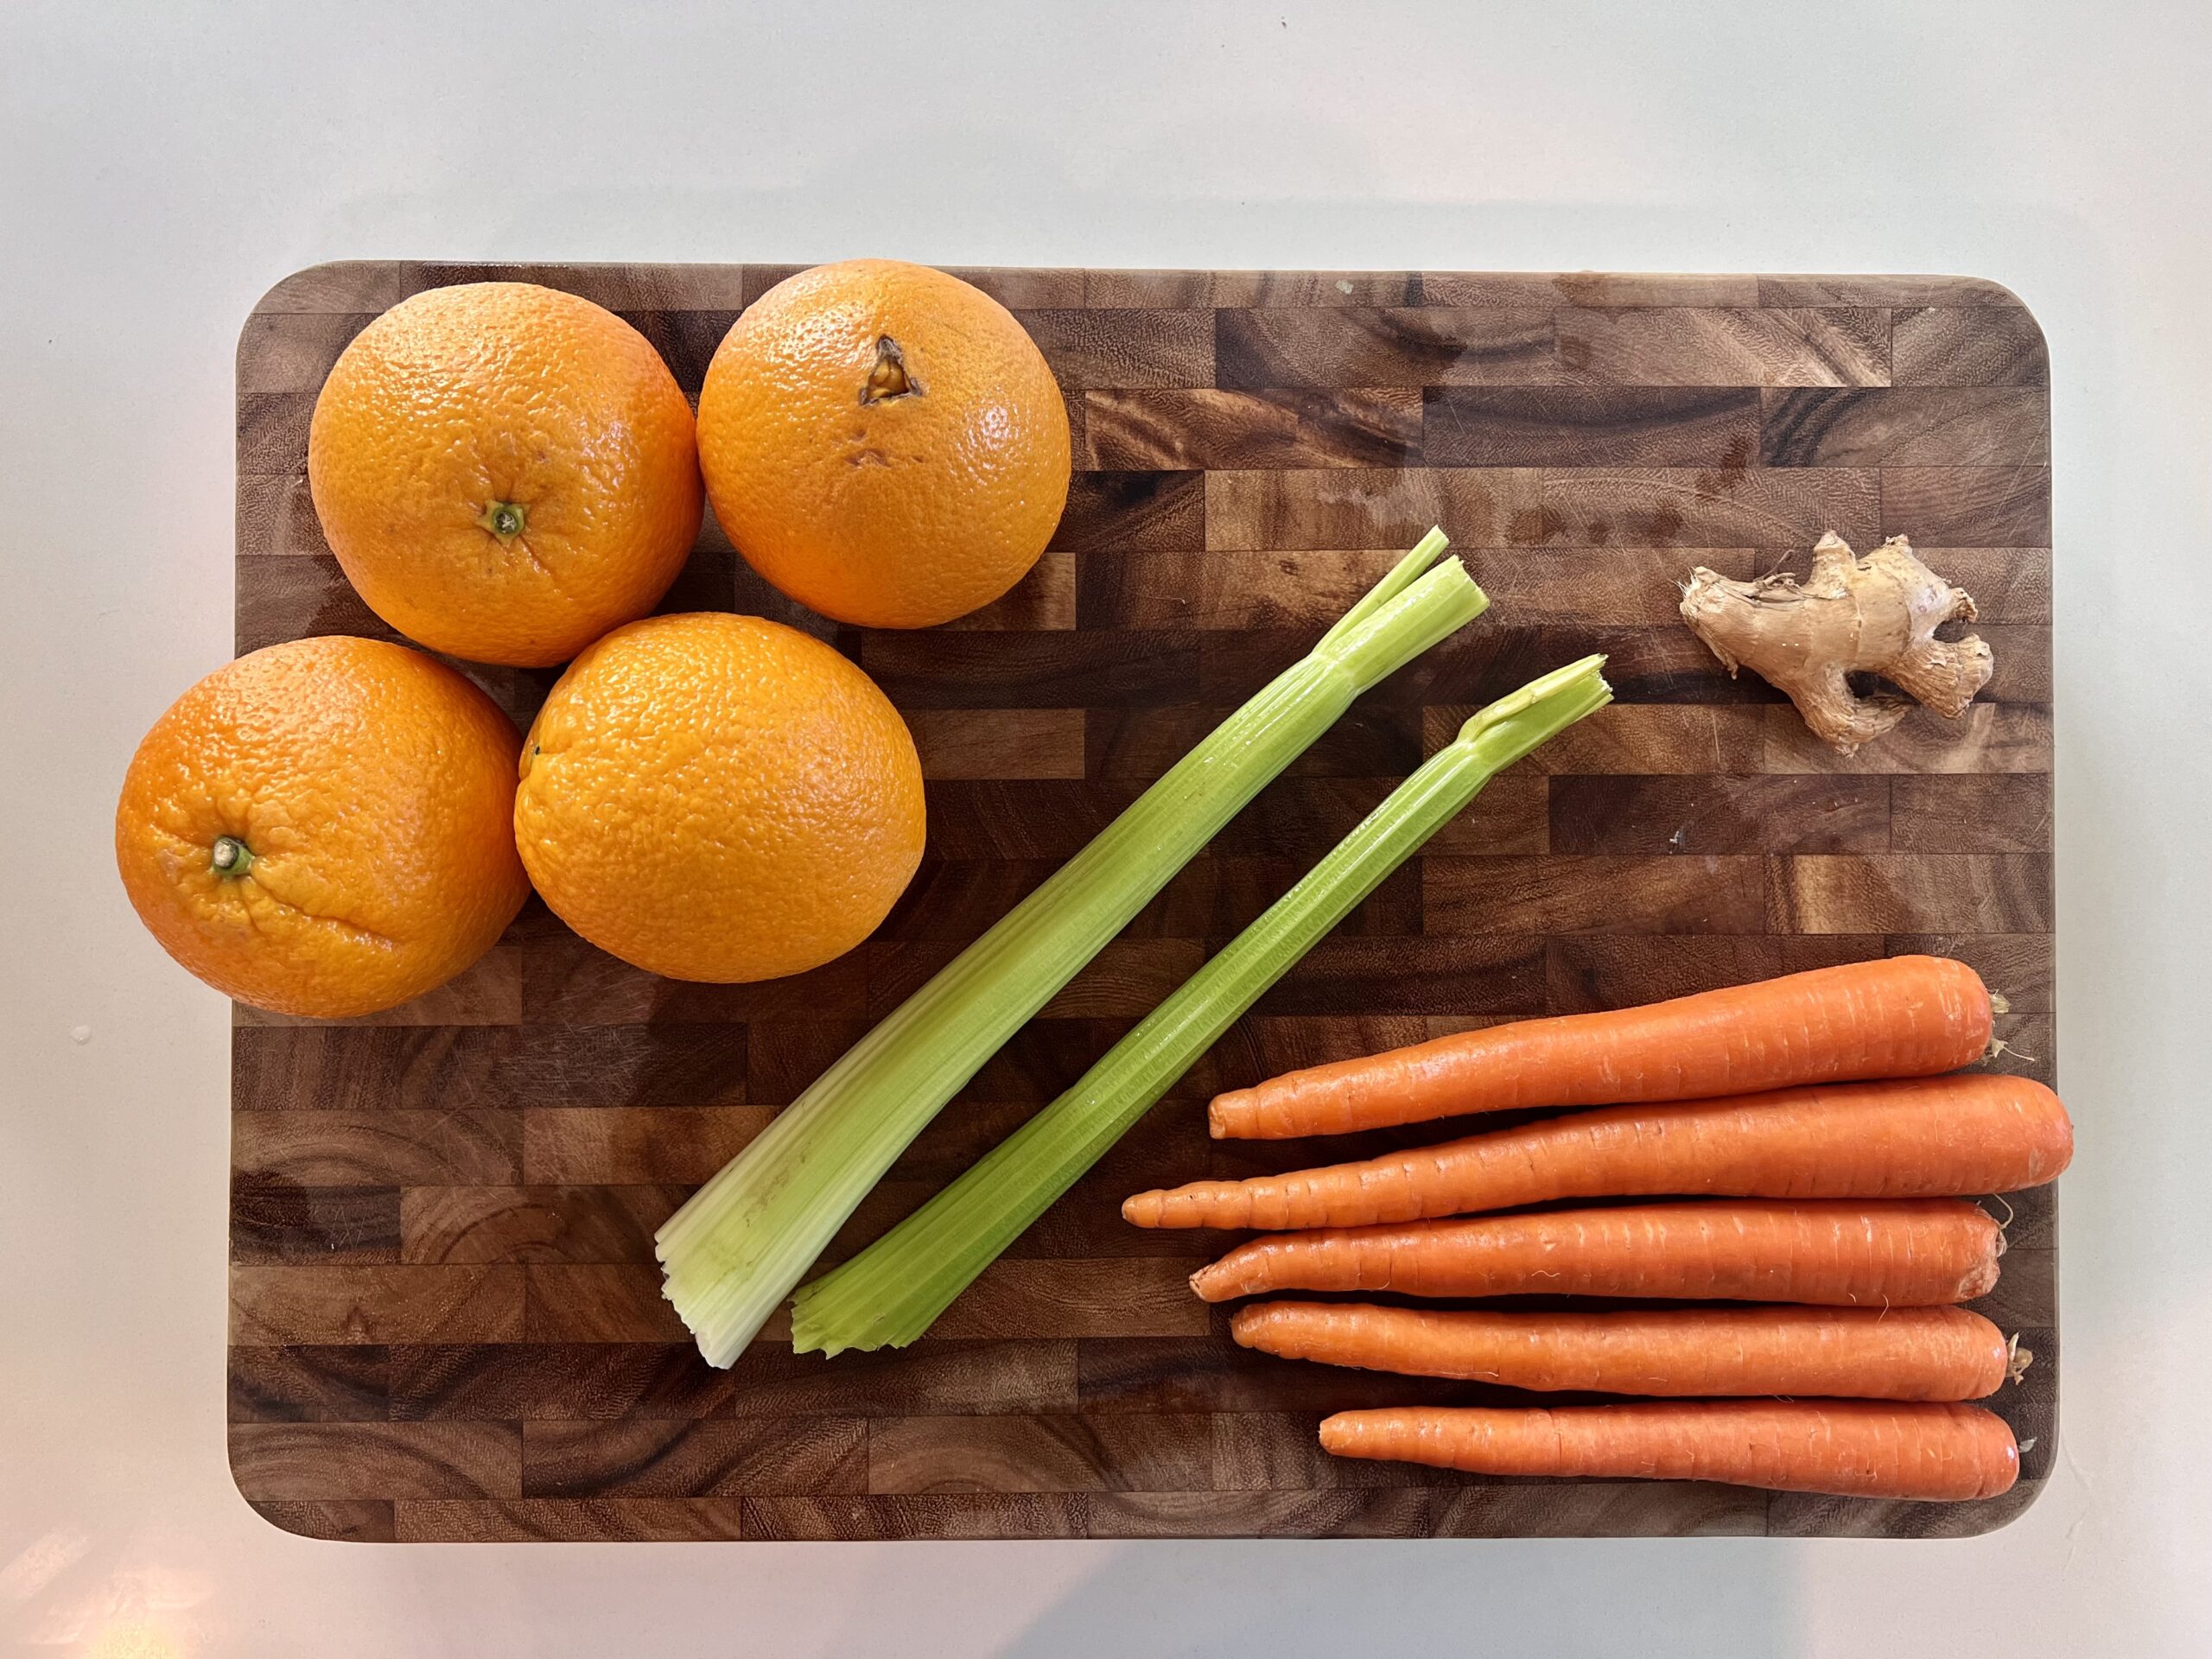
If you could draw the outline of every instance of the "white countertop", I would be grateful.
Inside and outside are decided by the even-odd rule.
[[[17,0],[0,10],[0,824],[13,875],[0,891],[0,1638],[28,1653],[124,1656],[622,1654],[1362,1655],[1402,1647],[1580,1656],[2212,1653],[2212,1233],[2206,883],[2212,519],[2212,10],[2199,4],[1589,5],[975,7],[957,29],[921,7],[670,5],[650,22],[614,4],[95,7]],[[257,294],[292,268],[348,256],[802,261],[864,251],[950,264],[1966,272],[2010,284],[2039,315],[2055,364],[2062,1078],[2082,1141],[2062,1205],[2066,1389],[2060,1467],[2041,1502],[2010,1529],[1973,1541],[387,1547],[308,1543],[266,1526],[232,1492],[222,1436],[227,1007],[168,963],[129,912],[108,852],[114,791],[135,741],[177,692],[230,654],[233,341]]]

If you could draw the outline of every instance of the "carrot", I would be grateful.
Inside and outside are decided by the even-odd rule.
[[[1344,1412],[1325,1418],[1319,1427],[1323,1448],[1340,1456],[1405,1461],[1484,1474],[1686,1479],[1864,1497],[1957,1501],[1992,1497],[2010,1490],[2018,1473],[2018,1451],[2011,1428],[1993,1412],[1970,1405],[1843,1401],[1788,1402],[1644,1402],[1554,1408],[1405,1408]]]
[[[1450,1036],[1373,1056],[1293,1071],[1258,1085],[1216,1096],[1209,1108],[1209,1128],[1215,1138],[1280,1138],[1338,1133],[1493,1110],[1706,1098],[1802,1084],[1943,1074],[1982,1058],[1992,1037],[1992,998],[1972,968],[1943,957],[1907,956],[1817,969],[1623,1010],[1528,1020]]]
[[[1370,1225],[1586,1197],[1675,1193],[1794,1198],[1960,1196],[2013,1190],[2053,1180],[2071,1158],[2072,1130],[2056,1096],[2038,1083],[2002,1074],[1963,1074],[1946,1077],[1794,1089],[1718,1100],[1608,1108],[1352,1163],[1237,1181],[1213,1180],[1137,1194],[1123,1203],[1122,1217],[1138,1226],[1285,1229]]]
[[[1787,1306],[1584,1313],[1446,1311],[1373,1305],[1274,1301],[1239,1309],[1230,1326],[1238,1344],[1274,1355],[1359,1369],[1483,1382],[1522,1389],[1682,1396],[1789,1395],[1948,1402],[1981,1398],[1995,1391],[2012,1372],[2015,1354],[1995,1324],[1964,1308],[1833,1309]]]
[[[1997,1222],[1975,1205],[1947,1198],[1889,1202],[1681,1202],[1272,1234],[1247,1242],[1192,1277],[1194,1292],[1209,1303],[1287,1289],[1472,1297],[1536,1293],[1905,1307],[1962,1302],[1986,1294],[1997,1281],[2003,1238]]]

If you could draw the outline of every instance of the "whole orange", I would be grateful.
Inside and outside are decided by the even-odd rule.
[[[205,677],[174,703],[142,741],[128,769],[116,817],[116,855],[125,890],[139,916],[169,954],[195,976],[236,999],[282,1014],[335,1019],[378,1011],[427,992],[469,966],[495,942],[527,897],[528,884],[511,838],[511,783],[519,741],[512,722],[480,690],[433,658],[390,643],[334,636],[270,645]]]
[[[702,465],[715,515],[745,558],[782,592],[836,620],[876,627],[919,627],[947,621],[999,598],[1032,568],[1059,521],[1070,485],[1071,447],[1065,406],[1045,359],[1012,313],[976,288],[941,271],[894,261],[859,260],[814,268],[780,283],[741,315],[711,360],[700,400],[698,439]]]
[[[664,360],[631,325],[586,299],[529,283],[487,283],[430,289],[402,302],[371,323],[345,349],[318,395],[308,435],[308,480],[325,537],[370,608],[408,638],[454,657],[538,667],[563,662],[607,629],[650,612],[683,565],[702,523],[702,494],[690,407]]]
[[[550,693],[525,741],[513,808],[515,838],[531,878],[552,910],[587,939],[632,964],[669,977],[719,982],[750,982],[801,972],[846,952],[878,925],[916,871],[924,843],[925,807],[918,755],[902,719],[870,678],[828,645],[772,621],[725,613],[648,618],[613,632],[581,653]]]

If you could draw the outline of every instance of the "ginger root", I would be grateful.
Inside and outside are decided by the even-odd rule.
[[[1932,573],[1900,535],[1860,558],[1842,538],[1829,531],[1816,545],[1808,582],[1783,573],[1740,582],[1700,566],[1683,586],[1681,611],[1685,621],[1731,672],[1747,666],[1788,695],[1815,734],[1847,756],[1896,726],[1916,701],[1950,718],[1959,716],[1990,677],[1993,665],[1990,647],[1976,635],[1946,643],[1933,637],[1939,625],[1977,615],[1973,598]],[[1846,676],[1855,671],[1879,675],[1909,695],[1854,695]]]

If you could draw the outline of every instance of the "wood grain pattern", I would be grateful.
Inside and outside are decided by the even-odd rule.
[[[393,1421],[506,1421],[643,1418],[679,1420],[728,1414],[734,1388],[730,1376],[693,1363],[686,1344],[617,1343],[556,1344],[512,1343],[399,1344],[387,1350],[384,1377],[386,1413]]]
[[[690,1185],[531,1185],[414,1186],[398,1192],[397,1259],[415,1263],[569,1262],[615,1263],[643,1260],[649,1255],[652,1235],[690,1192]]]
[[[1851,1502],[1681,1483],[1498,1481],[1323,1456],[1319,1417],[1358,1405],[1515,1400],[1508,1390],[1306,1365],[1237,1349],[1185,1278],[1233,1236],[1147,1233],[1118,1219],[1128,1191],[1206,1173],[1236,1176],[1433,1138],[1428,1128],[1313,1146],[1209,1141],[1203,1101],[1276,1072],[1512,1019],[1622,1006],[1840,962],[1929,950],[1968,961],[2009,1000],[1996,1068],[2056,1077],[2049,354],[2031,315],[1997,284],[1946,276],[963,270],[1016,311],[1067,396],[1077,472],[1050,552],[1002,600],[944,630],[900,635],[839,627],[773,593],[709,520],[665,607],[754,609],[816,633],[867,667],[906,713],[925,764],[931,846],[914,884],[872,941],[815,973],[760,986],[683,986],[637,972],[583,943],[534,901],[486,961],[439,993],[371,1020],[320,1025],[239,1010],[235,1020],[228,1417],[236,1482],[259,1514],[289,1531],[364,1541],[1215,1536],[1961,1535],[2001,1525],[2034,1500],[2057,1452],[2056,1205],[2050,1189],[2014,1196],[2004,1277],[1980,1306],[2038,1357],[1993,1403],[2032,1445],[2013,1494],[1974,1506]],[[1494,603],[1488,616],[1360,703],[1215,840],[907,1148],[824,1256],[849,1256],[1052,1098],[1490,698],[1586,650],[1605,650],[1620,700],[1503,776],[1291,972],[912,1350],[829,1361],[792,1353],[783,1313],[728,1372],[704,1368],[658,1291],[653,1229],[864,1032],[1297,655],[1432,522],[1441,523]],[[730,321],[797,267],[391,264],[322,266],[279,282],[249,318],[238,346],[237,645],[331,632],[392,637],[346,584],[318,527],[303,476],[306,425],[328,364],[378,311],[423,287],[494,276],[550,283],[611,306],[646,335],[692,395]],[[1827,529],[1861,544],[1898,532],[1977,597],[1999,672],[1961,720],[1920,714],[1856,757],[1834,756],[1756,678],[1730,679],[1676,621],[1675,582],[1695,563],[1740,576],[1796,569]],[[552,674],[459,664],[518,720],[531,715]]]
[[[1609,385],[1739,385],[1766,386],[1885,385],[1891,381],[1891,317],[1885,309],[1862,307],[1793,308],[1767,307],[1760,308],[1580,308],[1555,315],[1555,354],[1575,378]]]
[[[1761,404],[1751,389],[1698,385],[1685,387],[1593,386],[1518,388],[1443,386],[1424,392],[1421,458],[1431,466],[1541,467],[1571,454],[1582,465],[1745,467],[1759,445]]]
[[[524,1330],[524,1281],[519,1269],[505,1266],[344,1266],[236,1263],[231,1273],[231,1330],[233,1344],[360,1343],[443,1339],[492,1342],[518,1339]]]
[[[1084,398],[1086,435],[1092,466],[1110,468],[1184,470],[1196,468],[1404,465],[1416,458],[1424,421],[1419,389],[1224,391],[1207,390],[1091,391]]]
[[[331,1263],[390,1262],[402,1259],[402,1192],[393,1187],[239,1185],[232,1207],[231,1258],[233,1262],[308,1260]]]
[[[2047,389],[2049,378],[2048,353],[2041,329],[2025,309],[1991,311],[1934,305],[1897,311],[1892,316],[1893,384],[1899,385],[1967,386],[2007,385]]]
[[[240,1491],[249,1501],[520,1497],[523,1481],[521,1430],[514,1423],[322,1422],[232,1422],[229,1433],[231,1468]]]
[[[525,1421],[521,1427],[523,1496],[562,1498],[610,1497],[672,1497],[866,1491],[868,1442],[864,1424],[843,1418],[661,1420],[632,1416],[609,1421]]]
[[[393,1505],[391,1537],[405,1542],[664,1541],[730,1540],[753,1535],[745,1529],[741,1500],[706,1497],[669,1499],[626,1497],[577,1499],[534,1498],[497,1502],[442,1499],[404,1500]]]
[[[2044,465],[2049,461],[2048,404],[2035,389],[2020,387],[1902,388],[1768,391],[1762,394],[1759,450],[1762,465],[1832,467]]]
[[[1214,317],[1211,308],[1153,307],[1135,311],[1105,308],[1027,311],[1020,316],[1067,393],[1079,393],[1093,386],[1124,391],[1141,388],[1210,387],[1214,378]]]
[[[1555,347],[1553,313],[1541,308],[1418,308],[1224,309],[1215,312],[1217,378],[1222,387],[1357,387],[1552,384],[1566,378]]]
[[[233,1175],[243,1183],[278,1182],[306,1186],[361,1185],[377,1183],[428,1185],[512,1181],[519,1177],[522,1118],[513,1112],[469,1109],[454,1111],[239,1111],[233,1117]]]

